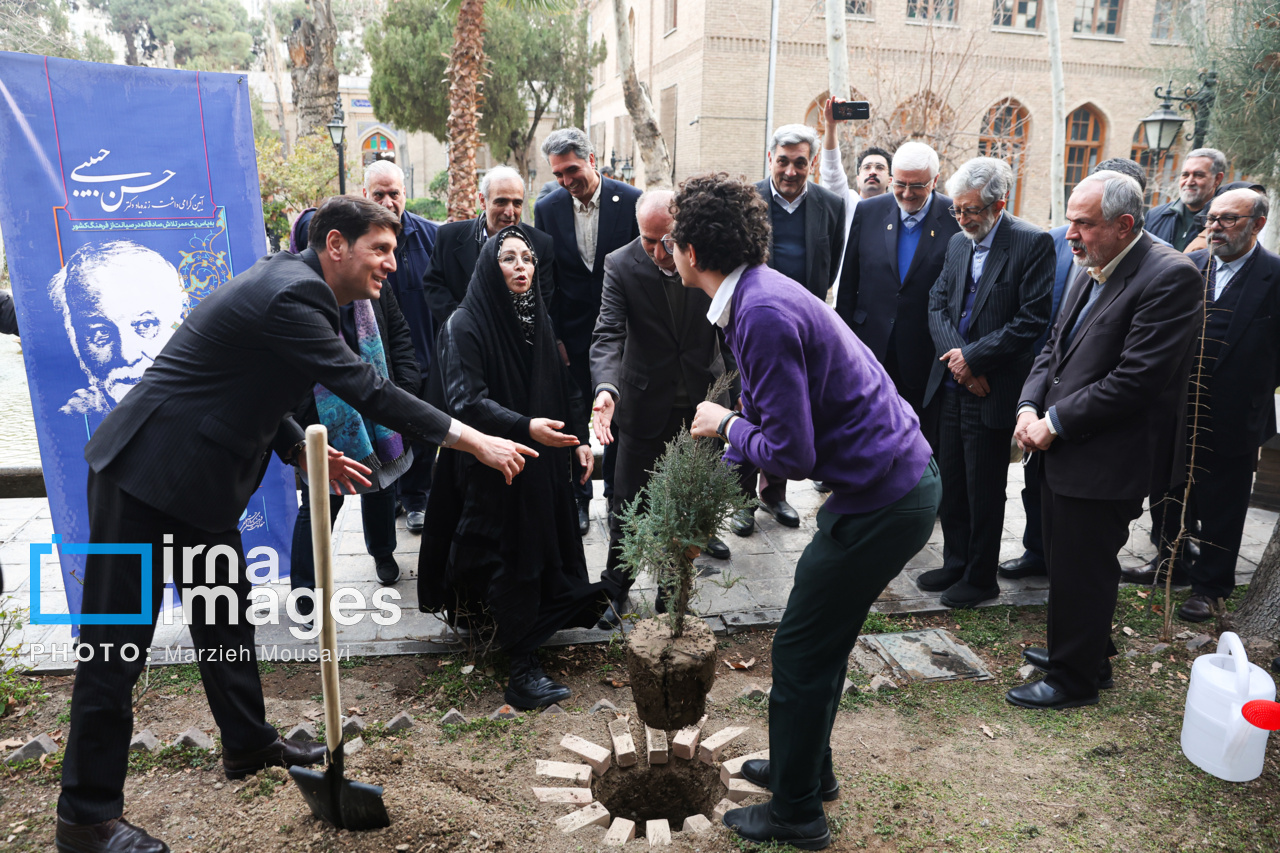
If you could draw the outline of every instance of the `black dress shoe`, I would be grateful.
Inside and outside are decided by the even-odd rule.
[[[401,576],[401,572],[397,562],[392,554],[387,556],[375,558],[375,570],[378,582],[385,586],[392,585],[398,582]]]
[[[742,765],[741,772],[743,777],[752,783],[767,789],[769,785],[770,763],[769,759],[754,759],[746,762]],[[834,801],[839,799],[839,784],[833,772],[822,772],[820,779],[820,795],[823,801]]]
[[[713,535],[709,540],[703,552],[713,558],[719,560],[726,560],[730,559],[731,553],[729,548],[723,541]]]
[[[1005,561],[999,565],[998,574],[1002,577],[1010,579],[1017,579],[1026,577],[1047,575],[1047,567],[1043,558],[1025,551],[1020,557]]]
[[[512,672],[504,696],[505,702],[520,710],[531,710],[564,701],[572,695],[571,689],[550,679],[542,670],[534,655],[531,664],[520,665],[517,661],[512,660]]]
[[[612,599],[598,622],[596,627],[601,630],[615,630],[621,627],[622,616],[632,611],[629,604],[629,594],[624,592],[619,597]]]
[[[961,580],[964,574],[964,569],[949,569],[943,568],[928,571],[921,574],[916,580],[916,584],[921,591],[936,592],[947,590]]]
[[[58,853],[169,853],[169,846],[140,828],[131,824],[122,817],[94,824],[74,824],[58,816],[56,824],[55,845]]]
[[[327,749],[325,743],[306,743],[279,737],[275,742],[262,749],[252,753],[235,755],[224,751],[222,762],[227,780],[238,780],[253,774],[268,766],[306,766],[318,763],[324,759]]]
[[[1050,666],[1048,649],[1029,647],[1023,650],[1024,659],[1039,670],[1047,672]],[[1109,659],[1105,659],[1099,670],[1099,689],[1110,689],[1115,688],[1111,663]]]
[[[831,839],[825,815],[803,824],[788,824],[777,821],[771,816],[771,803],[767,802],[727,811],[722,822],[735,831],[737,835],[749,841],[760,843],[775,842],[803,850],[820,850],[829,846]]]
[[[832,492],[832,487],[824,481],[818,481],[813,481],[813,486],[816,491],[823,494],[828,494]]]
[[[960,580],[947,589],[940,597],[940,601],[944,606],[955,609],[972,609],[982,602],[998,598],[1000,591],[998,584],[988,588],[978,587],[964,580]]]
[[[783,499],[776,502],[770,502],[760,501],[763,508],[772,515],[780,525],[797,529],[800,525],[800,519],[798,514],[790,504]]]
[[[1098,704],[1098,695],[1074,697],[1049,685],[1043,678],[1014,688],[1006,693],[1006,699],[1012,704],[1027,708],[1037,709],[1060,710]]]
[[[744,509],[734,513],[730,521],[730,526],[733,533],[741,537],[746,537],[751,535],[754,531],[755,527],[754,510],[750,509]]]
[[[414,534],[421,534],[425,525],[425,513],[420,511],[414,511],[408,513],[406,521],[406,527],[408,532]]]
[[[578,515],[578,526],[580,535],[584,536],[589,532],[590,526],[590,521],[589,506],[586,504],[579,503],[577,507]]]
[[[1278,657],[1273,660],[1272,665],[1272,670],[1275,672],[1280,673],[1280,657]]]
[[[1177,617],[1183,620],[1193,622],[1203,622],[1213,617],[1216,603],[1213,599],[1206,595],[1194,593],[1178,608]]]
[[[1159,563],[1163,559],[1157,556],[1152,558],[1148,563],[1139,568],[1121,568],[1122,581],[1142,585],[1163,585],[1165,580],[1164,572],[1159,571]],[[1173,568],[1173,586],[1187,586],[1190,582],[1189,575],[1187,571],[1185,561],[1179,561]]]

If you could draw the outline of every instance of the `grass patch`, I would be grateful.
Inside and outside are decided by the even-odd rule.
[[[479,698],[480,693],[502,687],[502,683],[497,680],[498,673],[491,667],[486,673],[487,662],[483,659],[472,663],[457,659],[444,660],[427,660],[419,667],[423,675],[422,683],[418,690],[429,702],[447,707],[459,707],[469,699],[474,700]],[[469,673],[463,673],[463,668],[473,667]]]

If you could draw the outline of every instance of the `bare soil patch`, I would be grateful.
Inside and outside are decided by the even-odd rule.
[[[1021,646],[1044,643],[1044,608],[987,608],[972,612],[898,618],[872,616],[868,632],[945,626],[983,658],[997,675],[993,682],[916,685],[875,694],[852,690],[843,700],[832,740],[842,799],[826,805],[836,851],[1251,851],[1280,850],[1280,741],[1272,737],[1262,778],[1246,784],[1222,783],[1192,766],[1179,751],[1180,717],[1193,658],[1181,640],[1155,652],[1159,618],[1133,590],[1123,590],[1116,618],[1116,689],[1104,692],[1099,706],[1058,713],[1034,713],[1008,705],[1002,693],[1018,682]],[[506,661],[430,656],[358,660],[342,666],[344,704],[369,721],[365,749],[348,759],[349,776],[385,786],[392,827],[368,835],[337,831],[314,820],[287,774],[273,770],[234,784],[221,774],[220,753],[168,748],[155,755],[135,754],[126,788],[126,816],[163,838],[177,851],[405,851],[484,850],[559,853],[600,848],[605,829],[593,826],[567,837],[554,823],[577,806],[537,803],[530,788],[554,785],[533,775],[536,759],[574,760],[558,743],[569,732],[607,746],[609,712],[587,713],[597,699],[608,698],[638,726],[618,644],[543,650],[545,669],[574,688],[564,716],[528,714],[507,723],[486,719],[500,703]],[[726,747],[725,759],[768,748],[768,700],[740,698],[745,684],[770,681],[769,631],[717,638],[719,663],[704,733],[743,724],[749,731]],[[0,850],[51,850],[61,754],[14,768],[0,767]],[[166,744],[191,725],[216,732],[194,667],[153,668],[149,689],[137,698],[135,731],[148,727]],[[262,667],[268,718],[284,731],[321,710],[318,667],[292,664]],[[613,769],[593,785],[597,795],[640,816],[661,799],[665,809],[710,808],[719,799],[719,782],[693,780],[686,795],[671,787],[632,792],[643,758],[637,770]],[[13,709],[0,722],[0,740],[49,732],[64,742],[72,678],[42,678],[44,698]],[[726,829],[692,838],[676,833],[674,850],[733,851],[744,849]],[[419,721],[409,732],[388,735],[382,725],[402,709]],[[465,726],[441,726],[438,719],[452,706],[471,719]],[[683,763],[670,775],[716,773],[704,765]],[[753,659],[749,670],[732,670],[722,662]],[[861,688],[867,677],[850,673]]]

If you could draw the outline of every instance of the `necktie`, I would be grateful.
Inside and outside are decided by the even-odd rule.
[[[1218,266],[1213,258],[1209,258],[1206,274],[1206,303],[1212,305],[1218,297],[1216,280],[1217,278]]]

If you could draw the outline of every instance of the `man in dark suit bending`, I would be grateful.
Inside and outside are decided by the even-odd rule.
[[[621,590],[602,620],[601,627],[618,627],[620,616],[630,611],[627,597],[633,579],[619,568],[622,530],[617,514],[642,490],[666,444],[693,421],[696,405],[704,400],[708,389],[725,371],[724,352],[728,352],[716,327],[704,321],[711,300],[698,289],[684,287],[672,257],[661,244],[674,224],[670,208],[676,194],[668,189],[645,192],[636,206],[640,237],[606,257],[602,309],[595,329],[591,351],[592,378],[595,385],[595,434],[604,446],[618,446],[615,474],[614,509],[609,515],[610,545],[604,575]],[[729,548],[714,536],[705,551],[714,558],[729,559]],[[661,613],[661,597],[655,603]]]
[[[634,209],[641,192],[630,185],[600,176],[588,136],[578,128],[564,128],[550,133],[540,149],[561,186],[535,205],[535,226],[554,240],[556,298],[550,312],[562,355],[585,400],[593,399],[589,361],[590,340],[600,311],[605,256],[639,237]],[[575,477],[574,488],[578,504],[579,530],[585,535],[589,527],[589,503],[592,496],[592,482],[579,483]],[[611,498],[614,451],[606,447],[602,468],[606,499]]]
[[[195,551],[194,572],[188,580],[175,570],[210,707],[221,732],[225,775],[238,780],[268,765],[312,764],[322,759],[325,747],[283,740],[266,720],[249,615],[249,581],[237,522],[264,473],[272,450],[285,462],[305,465],[303,432],[289,413],[318,382],[362,414],[416,440],[465,450],[510,478],[519,473],[529,448],[477,432],[393,385],[347,346],[339,332],[339,306],[357,299],[375,299],[396,265],[395,251],[400,222],[395,213],[370,201],[346,196],[328,199],[312,218],[309,249],[298,255],[282,252],[264,258],[202,301],[181,325],[134,389],[106,418],[85,447],[91,543],[148,543],[151,547],[150,620],[142,624],[82,624],[80,641],[94,653],[79,665],[75,681],[56,832],[58,849],[70,853],[161,853],[169,847],[123,819],[123,792],[132,726],[132,687],[144,667],[162,597],[165,547],[184,561],[189,548]],[[144,593],[136,555],[89,554],[85,568],[83,614],[139,614]],[[351,491],[369,469],[330,449],[330,479]],[[184,595],[197,583],[229,592],[220,598]]]
[[[948,181],[953,213],[963,231],[951,238],[943,270],[930,294],[929,322],[937,356],[925,394],[925,406],[939,398],[942,407],[937,454],[943,489],[940,513],[944,537],[944,567],[923,573],[916,581],[922,590],[942,591],[941,602],[947,607],[968,608],[999,595],[997,572],[1003,528],[1010,443],[1019,395],[1034,358],[1031,345],[1047,326],[1055,261],[1050,235],[1005,211],[1007,197],[1014,184],[1009,164],[995,158],[976,158],[963,164]]]
[[[912,141],[902,144],[893,154],[891,193],[860,201],[856,208],[847,241],[836,305],[837,312],[875,355],[920,419],[922,432],[937,453],[938,399],[925,406],[925,390],[934,365],[933,346],[928,320],[929,293],[942,270],[949,240],[961,229],[948,210],[953,200],[935,191],[939,168],[938,154],[926,144]]]
[[[1097,703],[1099,687],[1111,686],[1110,657],[1117,653],[1110,635],[1120,576],[1118,556],[1152,486],[1153,472],[1162,466],[1166,487],[1178,468],[1157,464],[1159,436],[1177,433],[1185,416],[1186,386],[1202,296],[1195,264],[1171,248],[1156,245],[1142,231],[1145,206],[1141,189],[1134,179],[1116,172],[1097,172],[1076,185],[1067,204],[1068,238],[1078,271],[1056,323],[1021,392],[1015,438],[1041,468],[1043,532],[1050,585],[1048,608],[1048,650],[1027,649],[1027,660],[1048,669],[1045,678],[1011,689],[1006,699],[1024,707],[1061,709]]]

